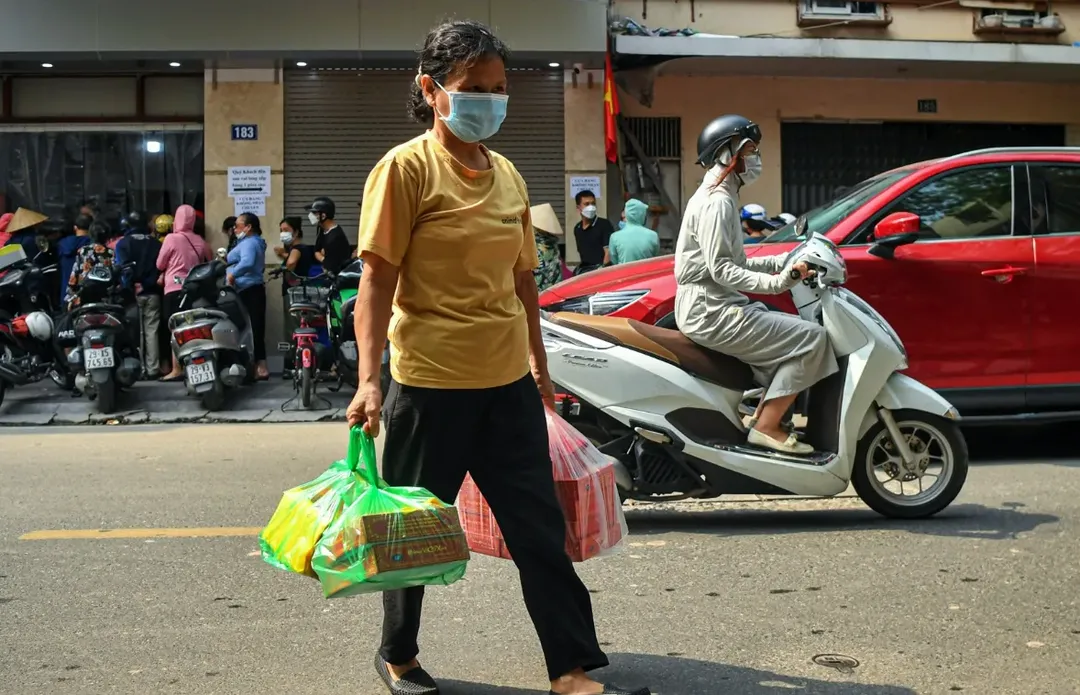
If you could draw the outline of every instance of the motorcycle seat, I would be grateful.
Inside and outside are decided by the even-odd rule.
[[[630,319],[562,312],[551,315],[550,320],[556,324],[652,356],[679,367],[694,376],[728,389],[744,391],[757,387],[751,366],[731,356],[710,350],[695,343],[677,330],[661,328]]]

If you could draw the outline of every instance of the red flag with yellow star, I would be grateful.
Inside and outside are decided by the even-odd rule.
[[[606,54],[604,85],[605,118],[604,122],[605,148],[607,160],[613,163],[618,163],[618,143],[616,117],[619,112],[618,96],[612,68],[610,51]]]

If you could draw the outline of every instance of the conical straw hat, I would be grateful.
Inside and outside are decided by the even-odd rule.
[[[547,203],[530,207],[530,214],[533,226],[536,229],[554,236],[564,236],[564,232],[557,215],[552,205]]]
[[[47,216],[29,209],[21,207],[17,209],[6,230],[10,234],[33,226],[47,220]]]

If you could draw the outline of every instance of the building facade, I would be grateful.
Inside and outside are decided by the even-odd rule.
[[[771,213],[802,213],[827,201],[837,189],[906,163],[984,147],[1080,144],[1080,2],[995,2],[984,0],[865,2],[816,0],[615,0],[611,8],[622,114],[642,132],[678,133],[679,153],[659,140],[644,143],[650,157],[657,157],[671,199],[685,201],[704,177],[695,163],[697,134],[710,119],[723,113],[739,112],[762,125],[765,171],[759,182],[745,192],[746,202],[759,202]]]
[[[183,3],[148,3],[131,0],[0,0],[0,86],[0,213],[26,206],[52,216],[72,216],[83,202],[92,198],[113,222],[133,210],[168,214],[185,202],[204,212],[211,243],[222,246],[221,221],[244,208],[261,214],[270,247],[275,246],[277,222],[286,215],[304,216],[304,206],[319,194],[336,199],[339,222],[354,241],[364,182],[370,169],[388,149],[422,131],[406,114],[406,98],[415,74],[415,54],[429,28],[448,18],[474,18],[489,24],[512,49],[509,118],[491,146],[516,162],[536,203],[549,202],[571,221],[570,177],[597,176],[606,187],[603,135],[603,64],[607,41],[607,8],[604,2],[569,0],[526,3],[515,0],[309,0],[301,4],[284,0],[189,0]],[[282,336],[280,306],[270,306],[268,334],[270,353]],[[255,189],[236,192],[236,168],[254,169]]]

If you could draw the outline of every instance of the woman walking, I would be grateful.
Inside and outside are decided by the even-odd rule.
[[[177,209],[173,222],[173,231],[164,238],[156,263],[157,269],[162,272],[158,282],[163,288],[163,304],[162,323],[167,326],[172,315],[179,312],[183,284],[192,268],[200,264],[212,260],[210,250],[204,239],[195,232],[196,211],[189,205],[182,205]],[[172,370],[159,380],[165,382],[183,381],[184,375],[175,354],[172,355]]]
[[[269,377],[266,359],[265,329],[266,321],[265,260],[266,247],[259,218],[251,213],[243,213],[237,219],[235,225],[237,243],[226,259],[228,265],[227,282],[235,287],[249,315],[254,343],[254,357],[256,364],[256,380],[266,381]]]
[[[389,151],[371,172],[364,190],[358,249],[366,265],[358,293],[355,324],[359,353],[359,388],[348,410],[348,421],[377,434],[383,405],[379,379],[381,358],[389,326],[393,380],[386,401],[383,475],[391,485],[420,485],[452,504],[468,471],[492,508],[520,574],[524,598],[544,651],[552,693],[559,695],[648,695],[648,688],[629,691],[602,685],[585,674],[609,664],[597,641],[590,598],[565,551],[565,522],[554,488],[544,406],[554,399],[539,322],[540,314],[534,270],[539,264],[525,183],[512,163],[479,143],[497,133],[507,112],[507,47],[483,25],[469,20],[443,23],[426,37],[408,106],[415,120],[432,126],[426,133]],[[423,587],[385,593],[382,646],[375,660],[378,673],[393,694],[438,694],[438,686],[417,661]]]

